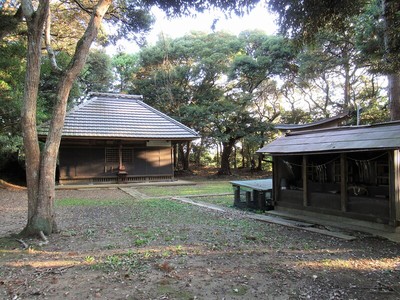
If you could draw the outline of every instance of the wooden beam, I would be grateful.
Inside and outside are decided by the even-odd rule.
[[[279,173],[278,168],[282,167],[281,166],[280,161],[281,163],[281,159],[279,157],[275,156],[272,157],[273,163],[273,183],[272,196],[274,203],[274,205],[278,203],[279,199],[280,190],[279,182],[280,178],[279,177]]]
[[[239,207],[240,205],[240,186],[233,185],[234,191],[234,205],[235,207]]]
[[[303,187],[303,206],[305,207],[309,206],[308,191],[308,186],[307,167],[307,162],[308,160],[306,155],[303,155],[302,160],[302,169]]]
[[[342,153],[340,157],[340,165],[341,185],[341,194],[340,192],[341,198],[341,211],[346,213],[347,209],[348,200],[347,185],[347,157],[346,153]]]
[[[400,181],[399,183],[400,177],[400,154],[399,150],[395,150],[389,153],[389,184],[390,188],[389,195],[389,221],[390,225],[396,227],[400,225]]]

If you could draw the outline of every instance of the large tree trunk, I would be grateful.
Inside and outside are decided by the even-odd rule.
[[[197,167],[200,167],[201,165],[201,158],[203,154],[204,146],[204,141],[203,136],[200,141],[200,144],[197,148],[197,150],[195,154],[195,163]]]
[[[397,74],[390,74],[386,77],[388,77],[388,86],[389,102],[390,116],[392,121],[396,120],[400,120],[400,73],[395,73]]]
[[[348,61],[347,54],[347,50],[344,56],[345,56],[346,61],[344,64],[345,77],[344,88],[344,110],[348,110],[350,107],[350,102],[351,98],[350,91],[351,86],[350,81],[351,78],[350,73],[350,65]]]
[[[231,175],[230,162],[230,158],[232,153],[233,147],[236,141],[235,139],[231,139],[227,142],[222,142],[223,148],[221,156],[221,165],[219,171],[216,173],[219,175]]]
[[[264,155],[260,154],[258,155],[257,156],[258,163],[257,167],[257,171],[262,171],[262,166],[263,156]],[[263,148],[265,144],[265,142],[263,139],[259,146],[259,149]],[[264,135],[264,132],[261,132],[261,137],[265,136]]]
[[[397,18],[397,14],[400,8],[400,3],[396,0],[384,0],[382,2],[384,31],[384,45],[385,51],[384,58],[385,62],[389,67],[397,64],[398,52],[397,54],[399,42],[396,33],[398,29]],[[391,120],[400,120],[400,79],[399,70],[395,69],[388,76],[388,88],[389,104]]]
[[[61,77],[56,91],[57,99],[54,109],[46,142],[42,154],[40,154],[36,126],[36,114],[37,94],[39,82],[42,34],[48,10],[48,1],[44,0],[40,1],[38,10],[34,13],[31,1],[25,0],[23,4],[24,12],[28,26],[28,42],[27,69],[25,82],[24,105],[22,111],[22,119],[24,142],[26,153],[26,161],[28,196],[28,219],[27,224],[22,233],[26,235],[38,235],[41,231],[45,234],[51,234],[57,230],[54,208],[55,188],[55,176],[56,164],[66,112],[67,100],[74,81],[84,66],[91,45],[96,36],[104,15],[111,4],[111,0],[100,0],[94,10],[86,31],[77,45],[73,59]]]
[[[190,169],[190,165],[189,160],[190,162],[190,156],[191,142],[189,141],[184,144],[179,144],[179,159],[181,163],[183,172],[184,171],[189,171]],[[186,147],[186,152],[185,150]]]
[[[40,74],[42,36],[44,25],[48,11],[49,2],[45,1],[41,1],[35,14],[31,1],[23,1],[22,5],[28,29],[27,34],[28,43],[27,46],[27,61],[22,112],[21,111],[23,140],[25,148],[26,175],[28,191],[28,224],[26,230],[28,232],[28,226],[37,228],[41,231],[47,232],[46,227],[42,222],[42,218],[47,219],[49,213],[44,210],[42,201],[39,197],[40,165],[40,152],[37,134],[36,121],[36,107]]]

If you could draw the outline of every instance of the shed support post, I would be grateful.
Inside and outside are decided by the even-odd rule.
[[[257,208],[261,210],[264,211],[266,210],[266,204],[265,191],[256,191],[255,189],[254,194],[258,195],[257,196],[258,206],[259,207]]]
[[[389,155],[389,159],[390,185],[390,193],[389,200],[390,198],[389,207],[389,225],[396,227],[400,225],[400,181],[399,183],[400,177],[400,154],[399,150],[395,150]]]
[[[347,185],[347,157],[346,153],[342,153],[340,157],[340,161],[341,189],[340,195],[341,197],[341,211],[346,213],[347,209],[348,200]]]
[[[172,181],[174,181],[174,174],[175,176],[174,169],[175,171],[174,166],[174,154],[173,147],[174,149],[173,145],[170,149],[170,161],[171,171],[172,177]]]
[[[307,156],[305,155],[303,155],[302,160],[302,169],[303,187],[303,206],[306,207],[309,205],[308,192],[308,186],[307,167]]]
[[[246,199],[247,208],[248,207],[252,207],[252,195],[251,191],[245,191]]]
[[[234,206],[236,207],[240,207],[240,186],[233,185],[235,186],[233,186],[234,190]]]
[[[273,156],[272,158],[273,164],[273,169],[272,167],[273,175],[273,182],[272,197],[274,205],[275,205],[278,203],[280,195],[279,186],[280,176],[278,171],[278,167],[279,169],[281,165],[280,162],[281,160],[277,156]]]

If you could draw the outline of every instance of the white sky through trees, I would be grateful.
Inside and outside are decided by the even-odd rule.
[[[242,31],[258,29],[263,31],[267,34],[276,34],[277,30],[274,16],[270,14],[266,8],[259,4],[255,9],[241,17],[234,15],[230,18],[226,18],[222,12],[216,10],[205,13],[199,14],[196,18],[188,17],[168,19],[163,11],[155,8],[151,11],[157,19],[152,30],[147,37],[148,45],[154,45],[161,34],[173,38],[181,37],[193,31],[198,31],[206,33],[213,32],[212,26],[215,19],[219,19],[215,24],[214,31],[223,31],[237,35]],[[139,52],[139,47],[133,42],[121,41],[115,46],[107,48],[107,53],[111,55],[119,51],[130,53]]]

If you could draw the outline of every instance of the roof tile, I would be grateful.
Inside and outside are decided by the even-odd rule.
[[[284,154],[288,155],[292,154],[311,153],[357,151],[382,150],[389,149],[400,149],[400,122],[390,122],[386,123],[363,126],[353,126],[339,127],[322,130],[306,130],[299,132],[288,134],[277,139],[256,152],[267,153],[274,155]]]
[[[63,137],[95,137],[145,139],[161,139],[192,140],[198,138],[200,135],[193,130],[146,104],[141,100],[143,96],[102,93],[92,93],[90,99],[77,106],[67,113],[65,120],[63,131]],[[39,129],[39,135],[46,135],[48,131],[48,124],[44,124]]]

